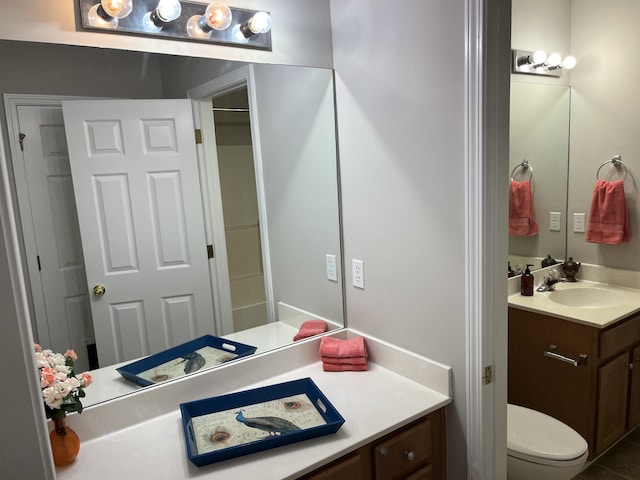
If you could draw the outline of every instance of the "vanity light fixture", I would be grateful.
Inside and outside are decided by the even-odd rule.
[[[559,77],[562,75],[562,69],[569,70],[575,67],[577,62],[574,56],[568,56],[563,59],[559,53],[553,53],[547,56],[546,52],[542,50],[538,50],[534,52],[519,50],[512,50],[512,72],[517,73],[552,76]]]
[[[174,40],[191,41],[258,49],[271,51],[271,18],[270,13],[231,7],[220,1],[215,1],[209,4],[184,0],[77,0],[78,25],[80,29],[110,33],[141,35]]]

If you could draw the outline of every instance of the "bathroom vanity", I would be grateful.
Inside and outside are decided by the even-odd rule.
[[[240,359],[204,372],[136,392],[106,403],[87,408],[82,414],[68,417],[67,424],[76,430],[82,441],[80,453],[73,465],[56,470],[58,480],[82,479],[147,478],[174,480],[178,478],[256,478],[276,480],[305,478],[362,480],[403,478],[440,480],[446,478],[445,435],[445,408],[451,401],[451,372],[449,368],[371,338],[366,339],[369,356],[369,370],[362,372],[324,372],[318,354],[320,338],[315,337],[262,355]],[[187,457],[179,404],[203,398],[310,377],[346,421],[336,433],[200,467],[192,465]],[[328,335],[344,338],[355,333],[342,330]]]
[[[580,433],[589,443],[589,459],[593,459],[640,422],[640,290],[586,282],[580,282],[573,284],[560,284],[557,291],[576,291],[558,295],[558,302],[548,299],[553,292],[535,293],[533,297],[525,298],[516,294],[509,297],[509,325],[508,402],[543,412],[564,422]]]

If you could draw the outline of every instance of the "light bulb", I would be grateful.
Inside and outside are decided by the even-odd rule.
[[[106,14],[110,17],[119,19],[124,18],[130,14],[133,8],[132,0],[101,0],[101,4],[102,8]]]
[[[156,8],[151,12],[144,15],[142,21],[143,27],[145,31],[155,33],[162,31],[164,25],[177,19],[181,14],[181,5],[179,0],[160,0]]]
[[[100,4],[95,4],[90,9],[87,14],[87,20],[89,24],[94,27],[103,28],[108,28],[113,29],[118,26],[118,18],[114,17],[110,17],[104,13],[100,12],[101,6]]]
[[[547,55],[545,51],[541,50],[536,50],[530,57],[533,62],[534,65],[538,65],[543,63],[547,59]]]
[[[263,33],[270,31],[272,22],[269,14],[265,12],[258,12],[249,20],[248,25],[249,28],[254,34]]]
[[[223,30],[229,27],[232,19],[232,13],[229,7],[224,2],[214,2],[209,4],[203,16],[203,20],[201,20],[201,25],[204,21],[211,29],[219,30]]]
[[[547,61],[547,65],[550,67],[558,67],[560,64],[562,60],[561,55],[558,53],[553,53],[548,57]]]
[[[258,12],[250,19],[241,25],[241,31],[246,38],[250,37],[251,35],[268,32],[271,28],[272,22],[271,18],[269,14],[265,12]]]
[[[562,62],[562,66],[563,68],[568,70],[572,69],[576,66],[577,60],[572,56],[567,56]]]
[[[155,12],[161,22],[167,23],[176,20],[181,14],[181,3],[177,0],[160,0],[157,7],[156,6]]]
[[[187,33],[190,37],[197,38],[209,38],[213,30],[224,30],[230,26],[232,19],[232,13],[230,8],[223,2],[213,2],[207,6],[205,13],[201,16],[192,16],[187,23]]]

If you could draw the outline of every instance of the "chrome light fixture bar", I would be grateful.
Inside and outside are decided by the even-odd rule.
[[[216,1],[210,4],[179,0],[78,0],[78,12],[80,29],[107,33],[130,34],[177,40],[198,42],[271,51],[271,18],[268,12],[263,12],[229,7],[225,3]]]
[[[548,76],[561,77],[563,69],[569,70],[575,67],[576,63],[576,59],[572,56],[567,56],[563,60],[559,53],[553,53],[547,56],[546,52],[539,50],[534,52],[521,50],[512,50],[512,73],[517,73]]]

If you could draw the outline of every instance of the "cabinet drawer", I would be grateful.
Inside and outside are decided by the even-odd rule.
[[[636,316],[601,333],[600,342],[600,358],[604,360],[617,353],[632,346],[633,344],[637,343],[640,338],[640,316]]]
[[[304,480],[370,480],[371,475],[370,470],[366,468],[368,463],[363,452],[359,451],[357,453],[346,457],[337,461],[322,469],[304,477]]]
[[[426,419],[374,445],[374,470],[378,479],[393,480],[405,478],[412,473],[418,474],[417,470],[428,466],[431,462],[432,449],[431,438],[431,424],[429,419]],[[430,478],[427,476],[418,476],[417,478]]]

